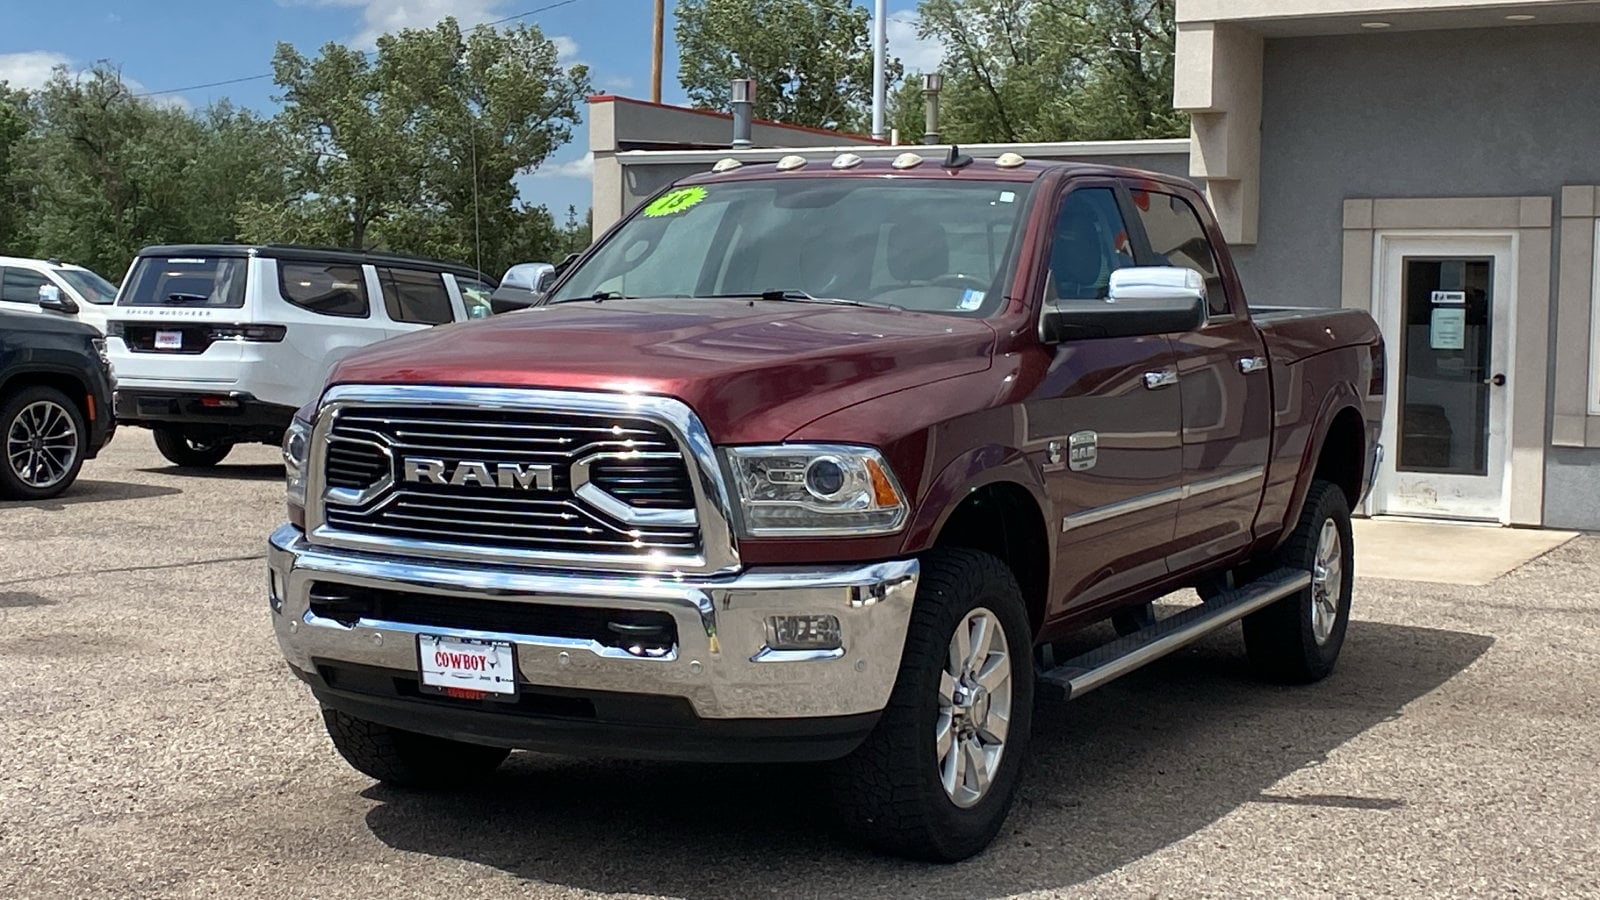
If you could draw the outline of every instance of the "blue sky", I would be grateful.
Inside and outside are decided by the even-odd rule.
[[[0,78],[18,86],[35,86],[47,78],[52,65],[63,64],[78,70],[104,58],[119,66],[135,90],[158,91],[269,73],[275,42],[288,41],[309,54],[329,41],[370,48],[374,35],[404,27],[424,27],[452,14],[466,26],[536,9],[552,0],[162,0],[56,0],[49,2],[6,0],[5,27],[0,30]],[[651,0],[578,0],[567,5],[527,17],[557,42],[566,60],[588,64],[597,92],[648,98],[651,54]],[[579,127],[572,142],[559,150],[536,174],[518,179],[523,198],[561,213],[570,204],[582,211],[590,205],[586,129]],[[160,100],[200,107],[219,98],[271,113],[275,88],[269,76],[224,86],[160,94]],[[910,70],[932,66],[937,51],[914,40],[914,0],[889,0],[890,53],[906,60]],[[662,101],[682,104],[686,98],[676,82],[677,60],[672,41],[672,0],[668,0]]]

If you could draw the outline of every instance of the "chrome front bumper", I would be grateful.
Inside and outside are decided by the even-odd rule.
[[[684,698],[699,718],[708,720],[825,718],[877,713],[886,705],[898,671],[919,573],[916,560],[834,568],[765,568],[722,577],[596,576],[370,554],[309,544],[299,529],[285,524],[269,540],[270,600],[278,642],[290,665],[311,676],[320,664],[343,664],[402,672],[418,670],[416,633],[504,640],[514,644],[521,686]],[[310,592],[313,581],[502,602],[666,612],[675,620],[678,645],[661,658],[641,658],[591,640],[461,629],[362,619],[351,627],[310,612]],[[774,651],[768,647],[767,616],[777,614],[833,614],[840,620],[843,646],[835,651]]]

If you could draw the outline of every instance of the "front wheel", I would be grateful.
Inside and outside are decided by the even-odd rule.
[[[393,786],[415,788],[449,788],[462,786],[485,777],[500,765],[510,753],[509,749],[482,746],[401,730],[355,717],[324,706],[323,713],[325,728],[340,755],[354,768],[372,778]]]
[[[1332,672],[1343,644],[1350,614],[1354,567],[1351,515],[1347,498],[1339,486],[1319,479],[1313,483],[1296,530],[1277,553],[1276,565],[1312,572],[1310,586],[1244,618],[1243,627],[1246,647],[1251,663],[1258,673],[1273,681],[1303,683],[1320,680]]]
[[[1030,621],[1014,576],[998,558],[978,551],[948,548],[925,556],[897,682],[878,724],[860,748],[835,766],[833,802],[851,835],[882,851],[922,859],[954,862],[982,851],[1000,830],[1012,804],[1028,748],[1034,692]]]
[[[181,467],[190,468],[207,468],[215,466],[228,456],[232,449],[232,443],[218,439],[204,440],[193,437],[178,428],[163,427],[154,429],[153,434],[158,450],[169,461]]]

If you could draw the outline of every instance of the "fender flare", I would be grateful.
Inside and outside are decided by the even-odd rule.
[[[1336,383],[1326,395],[1312,427],[1311,434],[1301,458],[1297,478],[1278,543],[1282,543],[1292,533],[1301,514],[1313,480],[1317,462],[1320,458],[1335,418],[1348,408],[1361,416],[1361,398],[1351,383],[1342,381]],[[1362,435],[1363,450],[1366,451],[1367,436],[1364,429]]]
[[[932,546],[950,517],[972,491],[992,484],[1003,483],[1014,484],[1026,490],[1040,511],[1052,560],[1056,549],[1058,531],[1050,527],[1051,507],[1041,474],[1030,462],[1026,453],[1016,448],[991,444],[970,449],[951,460],[926,486],[906,530],[902,550],[907,556],[919,553]]]

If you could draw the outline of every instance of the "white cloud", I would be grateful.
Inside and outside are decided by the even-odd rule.
[[[577,42],[569,36],[563,35],[556,35],[548,38],[556,46],[558,62],[564,66],[569,66],[576,62],[579,49]]]
[[[14,88],[40,89],[48,81],[57,66],[67,66],[70,76],[78,76],[84,73],[88,67],[78,65],[69,57],[56,51],[34,50],[0,55],[0,82],[7,82]],[[153,104],[183,109],[192,109],[192,103],[179,94],[162,94],[142,98]],[[149,89],[139,80],[123,75],[122,80],[129,92],[138,95],[143,94]]]
[[[543,164],[531,174],[535,178],[564,178],[587,179],[592,177],[594,164],[592,152],[586,152],[582,157],[564,162]]]
[[[943,47],[937,40],[920,38],[917,32],[919,21],[916,13],[908,11],[890,13],[886,24],[887,52],[890,57],[898,57],[902,62],[907,73],[925,73],[937,70],[942,63]]]
[[[634,79],[630,77],[621,75],[614,75],[601,78],[598,83],[603,89],[614,91],[622,91],[630,89],[635,85]]]
[[[57,65],[71,65],[71,59],[63,54],[51,51],[36,50],[14,53],[0,54],[0,82],[8,82],[12,88],[36,89],[42,87],[49,79]]]

